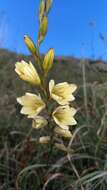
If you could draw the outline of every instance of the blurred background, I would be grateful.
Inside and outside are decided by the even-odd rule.
[[[32,121],[20,113],[21,106],[17,103],[16,98],[23,95],[27,92],[36,93],[35,87],[31,87],[27,82],[21,80],[15,72],[15,63],[22,60],[35,62],[33,58],[28,51],[23,39],[25,34],[29,35],[37,43],[38,27],[38,14],[39,0],[0,0],[0,190],[56,190],[75,190],[107,190],[107,23],[107,0],[53,0],[53,5],[48,17],[49,21],[48,32],[45,39],[40,48],[42,60],[46,52],[51,48],[55,48],[55,57],[53,67],[48,76],[48,80],[53,79],[58,83],[66,81],[70,83],[74,83],[78,86],[75,96],[75,101],[71,104],[78,110],[75,117],[77,121],[77,126],[69,128],[74,136],[70,141],[58,137],[59,142],[61,142],[62,148],[70,143],[69,147],[63,151],[54,147],[50,156],[50,145],[42,146],[36,143],[35,139],[47,134],[48,130],[44,128],[40,131],[35,129],[31,134]],[[37,63],[34,64],[38,70]],[[69,159],[65,156],[69,154]],[[49,159],[50,165],[47,165]],[[49,187],[43,188],[47,186],[49,182]]]

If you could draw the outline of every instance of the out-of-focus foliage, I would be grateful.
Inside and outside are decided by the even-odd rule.
[[[87,98],[87,108],[84,104],[83,83],[83,77],[82,70],[83,64],[80,59],[70,58],[56,58],[53,65],[53,70],[50,71],[49,79],[55,78],[56,83],[66,81],[76,83],[78,86],[78,91],[76,97],[76,107],[78,108],[78,112],[76,118],[78,122],[77,131],[77,135],[75,139],[67,149],[65,144],[61,147],[63,151],[71,153],[69,159],[63,156],[67,155],[59,150],[54,150],[51,156],[49,158],[49,150],[39,146],[35,145],[34,139],[38,135],[37,131],[32,134],[32,141],[27,137],[31,124],[29,120],[19,113],[20,107],[16,101],[16,96],[22,96],[26,90],[26,92],[31,92],[32,90],[30,86],[19,79],[14,71],[15,62],[23,60],[29,61],[29,60],[33,61],[31,56],[18,55],[15,53],[1,49],[0,52],[0,186],[3,190],[11,188],[16,189],[17,185],[17,180],[21,190],[26,189],[32,190],[33,189],[40,189],[49,181],[48,190],[51,186],[55,190],[64,188],[68,190],[76,188],[79,190],[84,188],[88,190],[92,187],[94,190],[98,189],[104,185],[106,190],[106,150],[107,152],[106,126],[107,120],[106,115],[107,89],[106,80],[107,82],[106,64],[102,62],[98,63],[93,63],[89,60],[84,61],[85,67],[86,86]],[[51,166],[56,163],[60,165],[57,168],[57,165]],[[100,180],[104,180],[104,183],[101,184]],[[59,143],[55,145],[59,148]],[[35,163],[39,163],[36,166]],[[103,176],[100,179],[99,176]],[[94,188],[95,184],[97,188]]]

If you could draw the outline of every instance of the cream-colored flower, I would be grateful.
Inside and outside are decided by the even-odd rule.
[[[69,102],[74,100],[76,98],[71,94],[76,90],[77,86],[74,84],[70,84],[66,82],[60,83],[55,85],[54,79],[53,81],[52,79],[49,83],[49,86],[50,96],[55,100],[61,105],[65,105],[69,103]]]
[[[34,118],[32,123],[32,127],[36,129],[39,129],[45,127],[47,124],[48,123],[46,119],[43,119],[45,118],[41,116],[37,116],[35,117]]]
[[[50,136],[44,136],[39,138],[39,143],[42,144],[48,144],[50,141]]]
[[[38,74],[35,68],[31,62],[28,63],[24,61],[20,61],[22,62],[16,62],[15,66],[15,70],[16,72],[22,80],[29,82],[34,85],[40,85],[41,82]]]
[[[17,102],[23,106],[21,110],[21,113],[25,115],[28,115],[29,118],[33,118],[41,112],[41,110],[45,108],[45,104],[41,98],[42,97],[35,95],[37,94],[27,93],[23,96],[18,98],[17,97]]]
[[[69,127],[67,126],[72,125],[76,125],[77,122],[76,121],[74,118],[75,112],[76,114],[76,109],[72,108],[74,107],[70,107],[67,105],[65,106],[60,106],[56,108],[52,115],[54,120],[55,121],[57,125],[63,129],[67,129],[68,131]]]
[[[71,138],[72,136],[71,132],[69,130],[63,129],[59,127],[56,127],[54,130],[55,133],[66,138]]]

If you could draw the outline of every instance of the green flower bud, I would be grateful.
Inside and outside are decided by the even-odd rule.
[[[31,38],[26,35],[25,34],[24,39],[25,43],[27,47],[31,53],[36,55],[38,58],[38,53],[37,49],[35,45],[31,39]]]
[[[47,32],[48,26],[48,18],[45,16],[44,16],[41,22],[39,31],[38,42],[39,46],[40,44],[44,39]]]
[[[51,68],[53,64],[54,54],[54,49],[50,49],[45,56],[43,63],[43,68],[46,75]]]
[[[48,11],[49,12],[52,5],[52,0],[47,0],[46,3],[46,12],[48,15]]]
[[[44,15],[45,9],[45,4],[44,0],[42,0],[40,1],[39,12],[39,20],[41,24],[41,21]]]

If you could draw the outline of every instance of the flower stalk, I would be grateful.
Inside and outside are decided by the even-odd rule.
[[[30,52],[32,53],[35,63],[38,63],[39,69],[38,69],[30,62],[28,63],[22,60],[21,62],[16,62],[15,66],[15,70],[19,77],[23,80],[29,83],[35,87],[39,87],[39,91],[38,94],[32,93],[26,93],[22,96],[17,98],[17,102],[22,106],[21,114],[27,115],[28,118],[32,119],[32,128],[35,130],[39,130],[44,129],[43,136],[40,136],[38,143],[46,145],[48,143],[50,148],[49,153],[50,155],[53,150],[54,145],[57,144],[56,139],[61,138],[67,139],[72,138],[71,126],[76,125],[76,121],[74,117],[76,113],[76,109],[70,106],[70,103],[75,100],[73,93],[76,91],[77,87],[75,84],[71,84],[67,82],[55,83],[56,82],[52,79],[48,81],[48,75],[53,66],[54,62],[54,49],[50,48],[46,54],[43,59],[39,56],[41,55],[40,50],[40,46],[44,39],[47,33],[48,25],[48,17],[49,11],[52,5],[52,0],[41,0],[39,10],[39,31],[38,35],[37,44],[35,44],[30,37],[26,36],[25,35],[24,40]],[[44,135],[45,132],[45,137]]]

